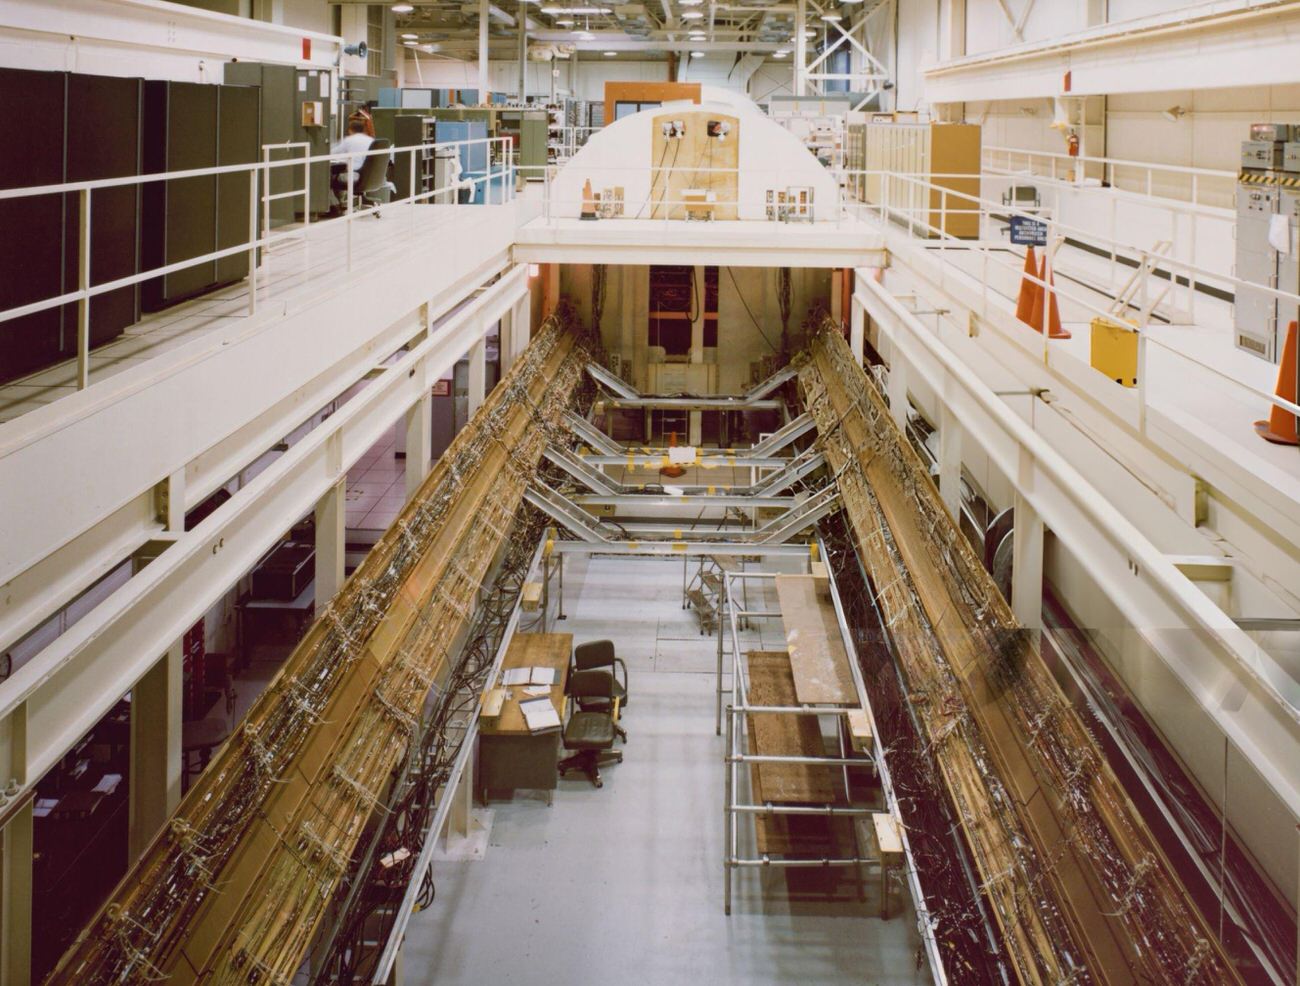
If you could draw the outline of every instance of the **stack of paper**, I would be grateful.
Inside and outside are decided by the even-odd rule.
[[[550,697],[532,699],[520,702],[519,707],[530,732],[537,733],[559,728],[561,724],[559,716]]]
[[[507,669],[503,672],[502,684],[506,686],[527,685],[553,685],[556,679],[555,669],[548,667],[523,667]]]

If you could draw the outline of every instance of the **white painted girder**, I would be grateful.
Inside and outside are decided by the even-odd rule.
[[[163,652],[298,519],[311,510],[323,493],[489,330],[527,291],[526,268],[519,267],[490,287],[396,363],[384,369],[366,388],[291,448],[195,529],[177,536],[176,543],[0,686],[0,774],[36,780],[117,701]]]
[[[1138,20],[1110,24],[1051,41],[1021,45],[944,62],[924,72],[926,101],[932,104],[1060,96],[1063,92],[1065,72],[1071,72],[1071,95],[1115,94],[1287,84],[1295,80],[1296,51],[1300,45],[1300,4],[1294,0],[1221,0]]]

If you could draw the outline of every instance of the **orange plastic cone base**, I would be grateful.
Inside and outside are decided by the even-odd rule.
[[[1072,337],[1071,333],[1062,327],[1056,291],[1050,292],[1050,310],[1047,321],[1048,339],[1068,339]],[[1047,288],[1040,288],[1035,304],[1033,317],[1030,323],[1041,334],[1044,324],[1044,306],[1046,302]],[[1054,289],[1054,275],[1049,274],[1047,267],[1047,258],[1045,254],[1039,277]]]
[[[1293,321],[1288,326],[1275,392],[1277,396],[1293,403],[1297,403],[1297,322]],[[1263,438],[1271,443],[1293,446],[1300,445],[1300,436],[1297,432],[1297,417],[1282,408],[1273,406],[1268,419],[1255,422],[1255,431]]]
[[[1035,297],[1041,291],[1040,287],[1029,278],[1038,276],[1038,265],[1034,248],[1031,244],[1027,249],[1025,257],[1024,272],[1017,302],[1016,315],[1017,319],[1030,325]]]
[[[681,465],[671,465],[663,465],[659,470],[661,475],[671,478],[678,478],[685,474],[686,468]],[[677,437],[676,431],[670,433],[670,448],[676,447]]]

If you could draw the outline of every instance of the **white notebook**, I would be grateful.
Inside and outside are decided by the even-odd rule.
[[[555,669],[548,667],[535,667],[527,667],[506,669],[503,673],[502,684],[506,687],[524,685],[553,685],[556,679]]]
[[[520,702],[519,707],[530,732],[537,733],[560,728],[561,722],[552,700],[548,697],[532,699]]]

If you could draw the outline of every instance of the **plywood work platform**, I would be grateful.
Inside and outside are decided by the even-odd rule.
[[[774,802],[808,804],[827,804],[838,800],[834,768],[808,764],[758,763],[751,768],[754,800],[759,803]],[[761,755],[814,757],[827,755],[817,716],[782,713],[751,713],[748,717],[750,753]],[[758,706],[786,706],[797,704],[794,679],[789,656],[783,652],[753,651],[747,654],[749,703]]]
[[[818,587],[828,583],[809,575],[780,575],[775,579],[798,704],[857,705],[859,700],[829,592]]]

